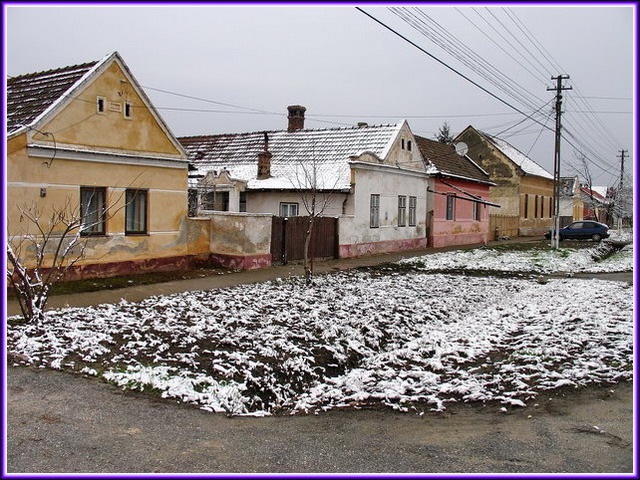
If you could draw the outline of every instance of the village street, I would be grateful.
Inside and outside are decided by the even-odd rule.
[[[317,415],[252,418],[232,418],[136,393],[125,393],[110,385],[66,373],[11,366],[8,371],[8,472],[392,472],[631,472],[633,459],[632,445],[632,385],[627,383],[567,393],[566,397],[552,393],[541,398],[538,407],[531,406],[505,415],[492,408],[460,407],[442,414],[400,414],[387,411],[333,411]]]

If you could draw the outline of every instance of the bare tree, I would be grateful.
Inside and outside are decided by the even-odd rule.
[[[304,253],[304,273],[308,283],[313,275],[313,256],[310,251],[311,243],[315,224],[317,218],[323,216],[331,200],[339,181],[339,175],[333,175],[333,178],[327,178],[326,172],[320,172],[320,163],[314,153],[310,162],[300,162],[293,171],[292,182],[300,197],[302,203],[309,217],[309,221],[305,232]]]
[[[579,163],[577,171],[582,180],[581,186],[585,186],[587,188],[588,204],[593,211],[597,221],[598,220],[597,213],[597,206],[598,204],[595,198],[593,188],[592,177],[587,159],[585,155],[578,151],[574,151],[574,155]],[[581,195],[583,193],[581,188]]]
[[[45,317],[44,313],[52,286],[61,281],[85,256],[86,249],[91,238],[89,234],[96,225],[104,223],[110,215],[126,207],[126,204],[115,208],[122,196],[121,194],[111,206],[103,205],[99,211],[89,211],[87,207],[83,208],[80,201],[76,204],[68,197],[63,204],[52,208],[50,213],[45,215],[36,205],[18,207],[20,214],[20,222],[25,222],[26,227],[9,237],[7,243],[7,264],[6,275],[15,293],[25,321],[34,322],[42,322]]]

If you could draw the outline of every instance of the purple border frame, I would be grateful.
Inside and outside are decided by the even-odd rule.
[[[638,373],[638,363],[634,362],[634,377],[633,394],[634,402],[633,427],[634,473],[628,474],[435,474],[294,474],[102,474],[10,474],[6,473],[7,461],[7,441],[2,442],[2,453],[0,459],[0,477],[21,479],[32,478],[233,478],[441,478],[446,479],[469,478],[639,478],[638,471],[637,447],[639,422],[637,412],[639,388],[637,383]],[[131,2],[94,2],[1,1],[2,7],[0,13],[2,28],[2,42],[3,46],[1,70],[4,84],[2,107],[2,158],[0,178],[1,184],[2,229],[0,237],[4,251],[7,232],[6,208],[7,204],[6,173],[6,6],[35,6],[39,5],[80,6],[88,4],[104,6],[127,5],[158,5],[162,4],[173,6],[191,5],[210,6],[223,5],[232,6],[261,5],[298,6],[311,4],[329,6],[337,3],[328,1],[294,2],[278,1],[262,2],[258,1],[180,2],[135,1]],[[491,1],[482,2],[461,0],[454,2],[407,1],[401,3],[407,5],[429,5],[473,4],[480,5],[524,5],[591,6],[634,6],[634,31],[637,45],[638,35],[639,1],[588,2],[583,0],[571,1],[545,2]],[[3,320],[1,334],[3,353],[1,369],[2,387],[0,391],[0,398],[2,402],[2,428],[3,440],[7,438],[7,394],[6,307],[6,277],[2,275],[2,301],[0,305]],[[638,120],[637,50],[634,56],[635,77],[634,82],[635,104],[633,151],[637,154]],[[638,297],[637,291],[640,278],[638,271],[638,238],[634,236],[634,305],[637,305]],[[376,6],[388,5],[393,2],[362,1],[338,3],[342,6]],[[634,346],[637,347],[639,338],[638,325],[639,315],[636,307],[634,311]],[[634,225],[638,225],[640,214],[640,202],[634,202]],[[636,177],[638,161],[634,159],[633,166],[634,187],[638,186]],[[3,272],[6,272],[6,255],[1,255]],[[634,351],[634,360],[637,360],[637,351]]]

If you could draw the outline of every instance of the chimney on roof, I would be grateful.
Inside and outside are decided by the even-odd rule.
[[[364,127],[368,126],[368,123],[366,122],[358,122],[357,125],[359,127]]]
[[[271,177],[270,172],[271,159],[272,155],[268,150],[268,144],[269,140],[267,132],[264,132],[264,150],[258,153],[258,166],[257,179],[265,179]]]
[[[287,107],[288,111],[288,131],[291,132],[304,129],[304,114],[306,110],[305,106],[297,105],[292,105]]]

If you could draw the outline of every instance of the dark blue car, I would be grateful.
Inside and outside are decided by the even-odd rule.
[[[559,229],[560,240],[571,239],[591,239],[598,242],[605,238],[609,238],[608,226],[599,222],[583,220],[581,221],[575,221],[563,228]],[[553,231],[549,231],[545,234],[545,238],[550,239]]]

